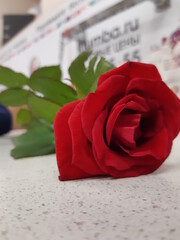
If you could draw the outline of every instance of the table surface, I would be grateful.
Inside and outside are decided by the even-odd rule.
[[[109,178],[97,178],[73,181],[61,182],[58,179],[58,173],[55,155],[18,160],[13,160],[9,153],[13,146],[7,136],[0,139],[0,240],[34,240],[38,239],[47,240],[59,240],[63,239],[70,240],[89,240],[93,239],[108,240],[132,240],[136,239],[155,240],[179,240],[180,230],[180,135],[174,142],[173,149],[167,161],[155,172],[149,175],[132,178],[120,179],[116,180]]]

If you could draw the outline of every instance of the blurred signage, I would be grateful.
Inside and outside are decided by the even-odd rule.
[[[31,26],[12,41],[0,52],[0,63],[13,68],[18,71],[21,71],[28,75],[33,71],[40,66],[51,65],[60,63],[65,73],[66,78],[67,70],[70,63],[79,53],[85,50],[91,50],[96,53],[105,57],[117,66],[126,61],[141,61],[155,63],[164,79],[175,92],[180,96],[180,19],[179,15],[180,1],[174,0],[163,0],[159,1],[153,0],[149,1],[135,0],[113,0],[109,1],[97,0],[75,0],[67,3],[52,15],[35,21]]]

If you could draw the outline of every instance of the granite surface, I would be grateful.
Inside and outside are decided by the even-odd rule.
[[[136,239],[141,240],[179,240],[180,230],[180,136],[175,141],[171,155],[163,166],[153,174],[139,177],[115,180],[110,178],[96,178],[83,180],[63,182],[59,182],[55,155],[31,158],[23,160],[13,160],[10,156],[11,143],[9,139],[5,138],[0,138],[0,240],[59,240],[63,239],[70,240],[90,240],[94,239],[105,240],[132,240]]]

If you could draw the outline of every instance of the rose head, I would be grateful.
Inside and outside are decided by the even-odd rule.
[[[155,66],[148,64],[130,62],[100,76],[95,93],[90,93],[85,99],[76,101],[68,104],[60,110],[55,119],[54,128],[57,159],[58,166],[60,173],[60,180],[69,180],[101,175],[108,175],[116,178],[131,177],[150,173],[156,170],[162,164],[169,154],[171,150],[173,140],[179,132],[180,128],[180,101],[176,95],[170,90],[162,80]]]

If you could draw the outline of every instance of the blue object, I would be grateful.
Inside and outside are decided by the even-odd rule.
[[[0,105],[0,135],[7,133],[11,128],[12,122],[12,118],[10,113],[4,106]]]

